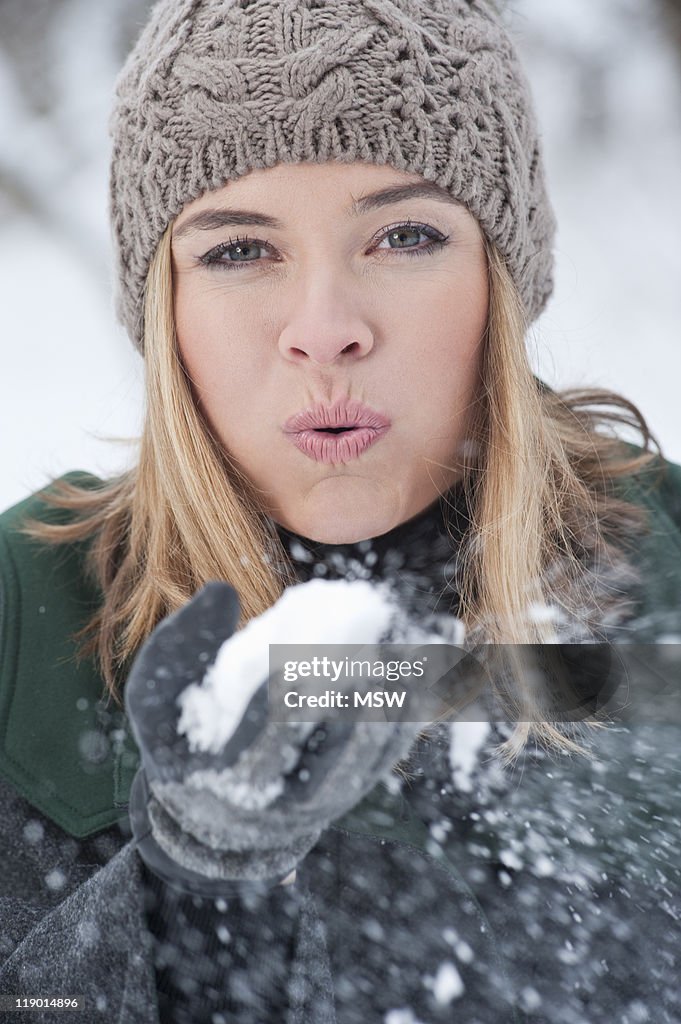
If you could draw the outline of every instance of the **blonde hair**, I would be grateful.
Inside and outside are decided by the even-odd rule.
[[[556,642],[554,628],[540,616],[528,617],[528,607],[552,605],[568,618],[583,615],[584,587],[594,598],[594,623],[607,612],[598,599],[598,575],[587,567],[615,565],[632,534],[645,528],[645,512],[608,493],[612,480],[640,470],[658,456],[648,450],[652,436],[638,408],[615,393],[590,389],[555,392],[539,387],[530,367],[525,343],[527,328],[517,291],[497,247],[485,240],[489,279],[490,307],[483,354],[482,392],[472,411],[469,445],[461,466],[471,521],[459,553],[459,613],[469,635],[484,643],[514,646]],[[227,579],[237,587],[241,605],[239,628],[271,606],[296,576],[271,521],[263,511],[246,477],[226,452],[197,407],[178,350],[174,325],[170,226],[161,239],[148,274],[145,297],[146,410],[137,466],[93,490],[55,481],[40,494],[48,504],[77,513],[69,523],[60,525],[31,520],[21,531],[46,543],[59,544],[91,538],[85,562],[87,575],[100,587],[104,598],[95,615],[72,638],[79,643],[78,658],[94,655],[108,691],[118,705],[133,655],[160,620],[186,603],[209,579]],[[510,761],[532,734],[550,747],[581,748],[548,722],[524,721],[501,749]],[[639,429],[644,451],[634,458],[621,439],[598,430],[619,423]],[[593,406],[611,406],[599,413]]]

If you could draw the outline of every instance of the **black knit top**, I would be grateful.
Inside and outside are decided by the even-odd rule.
[[[231,896],[220,899],[199,898],[168,887],[143,864],[146,921],[154,942],[154,957],[161,1024],[281,1024],[287,1003],[287,971],[295,950],[304,878],[304,863],[298,868],[298,881],[290,886],[279,886],[261,895]],[[333,545],[314,542],[278,525],[276,529],[301,583],[314,578],[388,580],[399,595],[402,606],[412,614],[456,612],[457,550],[468,521],[463,489],[456,485],[422,512],[379,537],[355,543]]]

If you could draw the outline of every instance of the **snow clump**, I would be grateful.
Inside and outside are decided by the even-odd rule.
[[[269,675],[269,644],[376,644],[384,637],[396,612],[394,599],[388,586],[361,580],[314,580],[287,588],[275,604],[230,637],[220,648],[215,662],[207,671],[202,683],[189,686],[178,698],[181,710],[177,731],[186,734],[190,749],[218,753],[235,732],[251,699]]]

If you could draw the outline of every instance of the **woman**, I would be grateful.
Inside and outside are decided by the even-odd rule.
[[[594,391],[557,394],[533,377],[525,349],[526,332],[551,297],[554,218],[546,195],[537,128],[523,73],[491,2],[174,0],[157,5],[119,80],[114,118],[111,199],[122,319],[145,360],[148,402],[137,467],[110,482],[73,472],[0,518],[3,636],[1,789],[4,810],[1,991],[4,997],[81,996],[91,1021],[259,1021],[352,1022],[680,1020],[674,771],[678,770],[673,719],[656,732],[653,758],[648,725],[613,726],[579,735],[542,715],[542,686],[528,694],[521,653],[557,642],[581,645],[588,658],[560,649],[592,712],[617,661],[644,686],[656,641],[677,635],[681,592],[681,470],[650,450],[651,435],[639,411],[620,396]],[[218,756],[194,751],[178,731],[177,697],[201,678],[232,631],[260,618],[292,584],[320,578],[389,580],[409,620],[432,634],[487,654],[522,704],[503,723],[390,723],[285,731],[258,705]],[[518,779],[506,768],[532,735],[540,744]],[[610,429],[619,422],[641,428],[642,447],[621,442]],[[34,1009],[35,1020],[57,1021],[61,1008]]]

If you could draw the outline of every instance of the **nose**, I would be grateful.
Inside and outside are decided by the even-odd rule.
[[[341,356],[360,358],[368,353],[372,347],[372,343],[367,340],[354,340],[346,341],[347,334],[341,338],[337,336],[325,336],[320,332],[306,341],[297,339],[297,344],[285,342],[280,345],[281,352],[288,360],[296,362],[310,362],[321,365],[335,363]]]
[[[342,359],[355,360],[365,357],[373,348],[374,340],[371,328],[355,315],[349,315],[336,307],[332,310],[326,301],[324,310],[308,308],[304,313],[290,319],[279,338],[279,349],[284,358],[295,363],[331,364]]]

